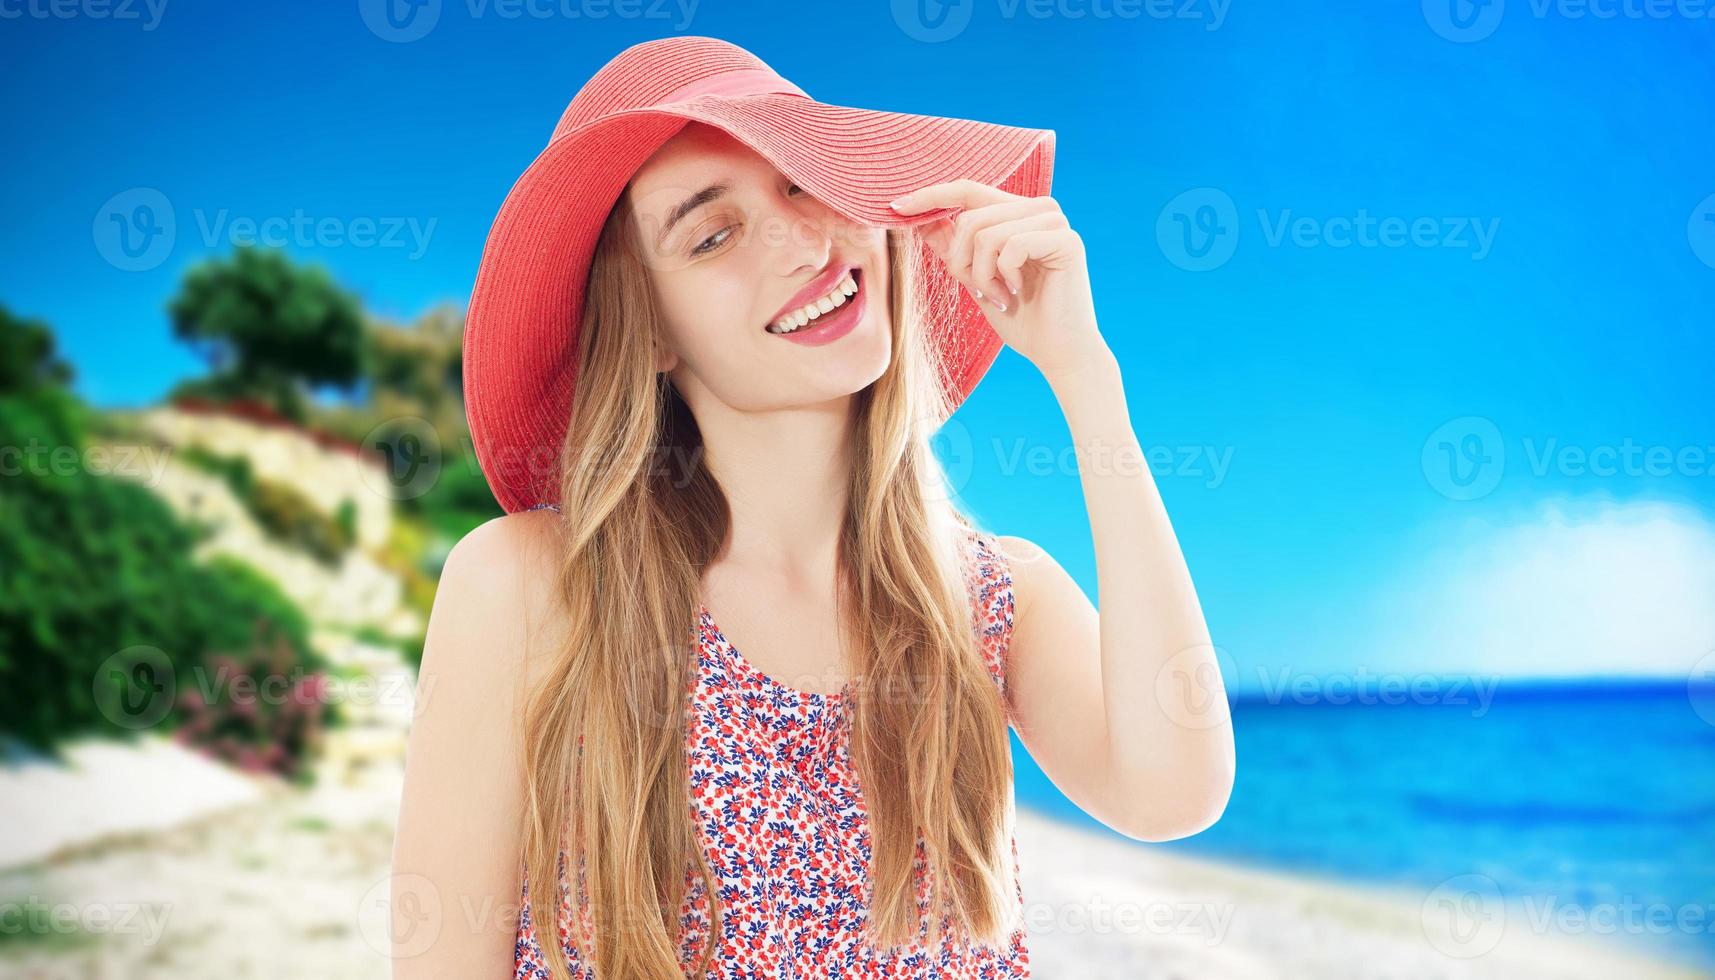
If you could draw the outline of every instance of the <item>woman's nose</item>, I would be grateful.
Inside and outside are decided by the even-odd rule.
[[[824,208],[817,206],[803,209],[785,209],[778,224],[782,239],[775,248],[783,259],[783,271],[789,273],[805,265],[818,270],[826,265],[834,248],[837,220]]]

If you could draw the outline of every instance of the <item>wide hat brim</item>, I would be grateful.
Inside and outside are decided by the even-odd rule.
[[[463,354],[466,411],[477,459],[496,499],[508,514],[559,501],[559,458],[576,391],[578,338],[589,265],[602,225],[630,178],[651,155],[690,121],[717,126],[754,150],[811,195],[851,221],[884,227],[911,227],[950,213],[946,208],[904,217],[889,206],[900,195],[930,184],[966,178],[1029,198],[1050,193],[1055,132],[977,121],[838,106],[791,94],[705,95],[667,105],[617,111],[558,134],[512,187],[490,231],[467,313]],[[955,408],[975,388],[1004,346],[975,299],[925,246],[918,244],[917,279],[944,389]]]

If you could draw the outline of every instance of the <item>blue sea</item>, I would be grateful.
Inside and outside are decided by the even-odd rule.
[[[1628,901],[1701,916],[1662,935],[1643,929],[1612,933],[1615,941],[1715,973],[1715,690],[1689,693],[1684,682],[1500,683],[1485,706],[1468,687],[1460,704],[1283,704],[1240,698],[1233,705],[1238,768],[1234,794],[1219,824],[1200,835],[1164,844],[1141,844],[1247,865],[1390,885],[1434,887],[1452,876],[1475,873],[1492,879],[1509,902],[1531,897],[1609,914]],[[1075,823],[1101,827],[1058,793],[1029,758],[1014,734],[1018,804]]]

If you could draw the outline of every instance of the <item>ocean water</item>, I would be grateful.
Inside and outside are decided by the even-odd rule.
[[[1164,847],[1235,863],[1392,885],[1433,887],[1457,875],[1486,875],[1509,903],[1529,900],[1589,912],[1593,923],[1615,922],[1615,929],[1586,931],[1715,972],[1715,690],[1692,692],[1680,683],[1500,684],[1486,705],[1467,687],[1463,704],[1271,704],[1242,698],[1233,706],[1238,774],[1230,805],[1216,827],[1189,839],[1139,847]],[[1100,828],[1060,794],[1030,760],[1014,734],[1018,803],[1059,818]],[[1639,914],[1625,918],[1629,902],[1653,911],[1655,928]]]

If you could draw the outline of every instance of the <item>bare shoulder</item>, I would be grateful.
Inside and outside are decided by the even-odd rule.
[[[1072,622],[1086,623],[1094,616],[1094,609],[1081,588],[1066,570],[1046,549],[1029,539],[1012,535],[996,535],[995,540],[1005,559],[1012,583],[1015,611],[1015,644],[1028,646],[1033,632],[1052,636]]]
[[[1011,535],[995,535],[994,539],[1000,550],[1012,582],[1015,608],[1021,613],[1037,588],[1037,580],[1043,577],[1044,566],[1052,566],[1053,570],[1064,574],[1055,560],[1040,546],[1025,537]]]
[[[483,714],[491,725],[519,708],[552,634],[557,619],[553,614],[555,516],[544,511],[495,517],[470,531],[451,548],[442,567],[428,623],[418,684],[433,695],[418,710],[419,723],[441,712],[452,712],[459,724],[476,723]]]
[[[521,512],[494,517],[473,529],[457,542],[449,552],[442,578],[451,573],[482,578],[506,577],[510,579],[529,578],[531,573],[547,570],[556,552],[554,546],[560,538],[562,522],[559,516],[547,510]]]
[[[455,621],[452,625],[492,639],[496,668],[505,665],[521,672],[542,658],[538,655],[557,641],[561,626],[556,593],[562,544],[563,523],[559,515],[547,510],[518,512],[493,518],[468,532],[449,552],[441,573],[435,600],[435,612]]]

